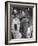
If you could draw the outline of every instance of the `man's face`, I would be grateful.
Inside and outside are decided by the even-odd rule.
[[[22,13],[23,17],[25,14],[25,12],[23,10]]]
[[[16,15],[18,11],[15,9],[14,8],[14,12]]]

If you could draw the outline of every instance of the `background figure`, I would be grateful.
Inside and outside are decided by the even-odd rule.
[[[28,26],[28,22],[26,22],[26,18],[23,18],[20,25],[21,25],[20,30],[20,31],[22,34],[22,38],[26,38]]]
[[[30,25],[28,27],[27,34],[27,38],[32,38],[33,28],[33,23],[31,18],[29,23]]]
[[[29,27],[28,28],[26,37],[29,38],[33,37],[32,36],[33,29],[32,31],[33,28],[32,25]]]
[[[22,33],[22,38],[26,38],[26,34],[28,26],[28,23],[26,22],[27,20],[26,15],[24,11],[23,10],[21,15],[23,16],[21,19],[20,29],[21,35]]]

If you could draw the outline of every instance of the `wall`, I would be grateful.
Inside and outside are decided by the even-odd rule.
[[[37,43],[38,41],[38,3],[37,5]]]

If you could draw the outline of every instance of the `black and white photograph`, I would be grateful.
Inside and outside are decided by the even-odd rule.
[[[28,8],[16,7],[13,8],[12,4],[11,7],[10,14],[11,12],[10,19],[10,30],[12,38],[16,39],[23,38],[32,38],[33,28],[33,18],[32,13],[33,15],[32,10],[34,8]]]
[[[5,44],[9,44],[13,43],[11,44],[18,43],[31,43],[29,42],[33,43],[31,42],[36,42],[36,31],[37,33],[36,26],[36,15],[37,17],[36,10],[36,3],[28,3],[18,2],[20,3],[16,2],[6,2],[5,5]]]

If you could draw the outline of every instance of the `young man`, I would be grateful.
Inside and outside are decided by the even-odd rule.
[[[18,17],[17,16],[17,12],[18,12],[15,8],[14,11],[14,17],[13,18],[11,28],[12,26],[12,32],[15,39],[17,39],[21,38],[22,35],[21,34],[19,31],[20,27],[20,21]]]

